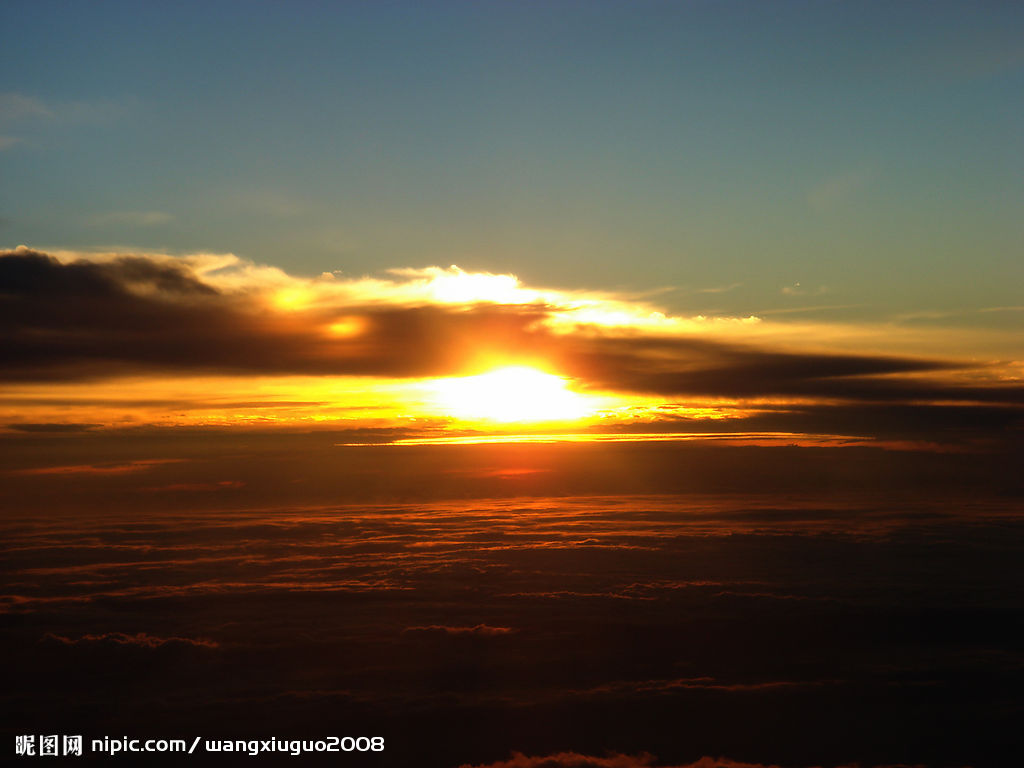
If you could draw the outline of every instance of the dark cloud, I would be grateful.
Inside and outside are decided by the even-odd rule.
[[[68,646],[98,644],[110,644],[155,649],[170,645],[180,645],[204,648],[217,648],[220,644],[210,639],[179,637],[159,637],[142,632],[130,635],[122,632],[109,632],[101,634],[88,634],[75,638],[66,637],[58,634],[48,633],[43,637],[43,642],[50,642]]]
[[[671,692],[685,689],[719,691],[752,692],[786,688],[803,688],[816,686],[842,684],[847,681],[837,680],[814,680],[798,681],[786,680],[747,682],[724,682],[712,677],[699,677],[661,680],[649,680],[609,683],[582,693],[591,695],[604,693],[641,692]]]
[[[740,423],[745,431],[843,435],[865,435],[884,440],[937,440],[934,449],[944,449],[954,442],[964,444],[996,438],[1016,438],[1024,424],[1024,409],[1018,406],[986,403],[961,404],[893,403],[839,403],[784,405],[758,404],[756,411],[745,416]],[[730,420],[712,420],[681,415],[663,415],[651,420],[599,427],[602,432],[623,433],[672,433],[685,432],[728,435],[736,430],[737,422]],[[909,447],[926,448],[923,444]]]
[[[217,291],[191,275],[186,265],[160,262],[142,257],[125,256],[108,263],[91,262],[82,260],[65,265],[47,254],[22,248],[0,254],[2,261],[3,292],[6,298],[37,297],[45,301],[57,296],[70,303],[65,306],[68,317],[83,309],[94,315],[104,300],[123,301],[133,295],[126,289],[136,288],[167,297],[171,296],[181,298],[215,296]],[[111,309],[115,314],[120,309],[115,307]]]
[[[0,701],[18,732],[46,732],[46,724],[99,733],[147,734],[157,723],[170,732],[323,737],[338,730],[387,738],[381,766],[440,768],[504,765],[671,767],[717,764],[700,755],[730,755],[734,764],[795,767],[906,764],[1000,768],[1013,764],[1023,672],[1019,554],[1024,535],[1018,500],[980,491],[952,500],[942,492],[925,501],[925,485],[901,496],[886,488],[856,498],[830,486],[816,493],[481,499],[426,503],[354,503],[338,489],[323,503],[303,505],[291,471],[311,458],[307,453],[275,474],[292,496],[273,500],[261,489],[246,508],[202,508],[189,501],[161,510],[109,486],[153,480],[130,473],[110,476],[107,498],[65,491],[80,503],[71,515],[11,503],[0,525],[0,566],[8,612],[0,618],[0,647],[9,668]],[[407,470],[395,448],[362,449],[391,477]],[[91,434],[66,438],[93,452],[110,436]],[[432,448],[440,463],[462,463],[471,453]],[[192,461],[152,470],[203,473],[206,462]],[[327,473],[350,465],[325,446]],[[220,457],[213,476],[253,458]],[[649,446],[629,444],[641,467],[650,463]],[[671,466],[694,465],[696,454],[674,452]],[[591,467],[599,445],[574,447]],[[565,455],[548,450],[535,460],[564,465]],[[850,739],[850,722],[871,739]]]
[[[592,328],[557,334],[542,322],[560,311],[555,306],[529,305],[332,306],[285,312],[271,310],[266,291],[220,291],[200,279],[185,262],[128,256],[110,261],[62,263],[44,253],[21,249],[0,255],[0,330],[5,340],[0,377],[24,381],[75,380],[144,373],[315,374],[407,377],[457,374],[494,359],[525,364],[551,362],[586,388],[652,394],[677,400],[692,397],[795,399],[804,403],[785,408],[765,406],[755,420],[785,429],[860,435],[941,433],[946,439],[986,433],[1015,434],[1024,402],[1024,388],[1018,383],[959,383],[950,376],[984,365],[887,355],[791,352],[700,338],[651,337],[635,331],[598,332]],[[356,331],[332,336],[328,327],[341,317]],[[53,427],[22,424],[16,430],[45,432]]]
[[[580,374],[592,387],[664,395],[687,395],[745,398],[771,396],[830,398],[865,401],[937,400],[1024,403],[1024,387],[1017,385],[993,386],[962,386],[910,374],[940,374],[970,367],[962,363],[889,356],[784,352],[758,349],[702,339],[655,339],[631,337],[574,340],[563,352],[566,367]]]
[[[356,314],[364,320],[361,333],[353,338],[331,338],[323,328],[331,320],[331,313],[288,315],[270,312],[265,304],[248,294],[225,295],[192,275],[184,264],[169,264],[132,256],[102,263],[79,261],[64,265],[46,254],[21,250],[0,255],[0,326],[7,342],[0,374],[10,379],[36,380],[96,378],[149,371],[410,376],[449,373],[465,365],[485,346],[514,353],[529,348],[530,336],[526,329],[544,315],[538,310],[481,307],[469,312],[432,307],[392,308],[344,308],[348,316]]]
[[[97,424],[83,423],[21,423],[7,425],[8,428],[19,432],[54,433],[63,433],[84,432],[102,425]]]
[[[455,626],[437,625],[415,626],[405,628],[402,632],[417,634],[434,634],[463,636],[467,635],[478,636],[496,636],[509,634],[515,630],[509,627],[491,626],[484,624],[479,624],[474,626]]]

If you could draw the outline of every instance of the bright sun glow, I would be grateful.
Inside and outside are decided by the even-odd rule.
[[[500,422],[530,422],[575,420],[591,414],[585,397],[569,390],[564,378],[525,367],[507,367],[481,375],[436,380],[432,385],[438,406],[451,416],[466,419],[477,419]]]

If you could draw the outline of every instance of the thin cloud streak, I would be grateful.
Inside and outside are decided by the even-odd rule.
[[[171,214],[161,211],[113,211],[108,213],[98,214],[88,220],[89,224],[99,227],[117,226],[130,227],[150,227],[170,223],[175,217]]]

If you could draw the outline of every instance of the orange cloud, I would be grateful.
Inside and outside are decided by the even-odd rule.
[[[292,423],[298,418],[347,418],[364,426],[393,427],[403,419],[435,418],[440,424],[457,413],[427,407],[424,392],[394,391],[386,412],[370,412],[390,383],[463,376],[517,366],[555,373],[564,379],[573,398],[612,395],[621,399],[606,409],[587,406],[586,418],[614,423],[670,422],[696,418],[689,408],[703,409],[699,419],[744,417],[751,407],[773,412],[779,422],[808,415],[811,422],[837,414],[861,429],[765,429],[868,436],[893,419],[877,417],[883,408],[904,408],[904,421],[931,408],[918,422],[953,433],[961,420],[971,429],[1011,430],[1024,413],[1024,386],[1015,367],[949,357],[840,351],[835,330],[799,326],[805,339],[797,344],[792,325],[754,321],[750,318],[676,318],[626,295],[524,288],[512,275],[469,274],[455,267],[394,270],[386,278],[298,278],[228,256],[46,254],[23,248],[0,254],[0,278],[5,286],[0,322],[8,350],[0,377],[27,394],[41,398],[39,386],[87,386],[94,399],[103,383],[162,377],[235,379],[246,383],[219,405],[190,387],[178,412],[214,408],[222,413],[186,416],[191,423]],[[80,390],[73,397],[9,417],[10,428],[42,432],[55,430],[55,406],[74,424],[111,423],[75,402],[86,395]],[[302,377],[327,382],[312,398],[286,391],[263,401],[245,394],[256,387],[253,378]],[[331,401],[331,380],[365,381],[374,377],[372,398],[334,397],[351,410],[329,412],[317,403]],[[892,333],[875,330],[874,342],[884,348]]]
[[[110,632],[99,634],[88,634],[73,638],[51,633],[45,634],[44,639],[66,645],[94,644],[105,643],[154,649],[169,645],[184,645],[207,648],[217,648],[220,644],[215,641],[203,638],[173,637],[161,637],[142,632],[131,635],[120,632]]]
[[[87,464],[83,465],[67,465],[11,470],[9,474],[24,475],[119,475],[146,471],[160,465],[185,461],[182,459],[150,459],[98,465]]]

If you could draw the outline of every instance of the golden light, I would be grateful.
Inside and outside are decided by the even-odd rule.
[[[576,420],[592,414],[587,398],[568,389],[566,380],[562,377],[526,367],[506,367],[480,375],[436,380],[431,385],[437,407],[449,415],[457,418],[498,422],[531,422]]]
[[[434,299],[446,303],[467,303],[481,301],[512,304],[524,303],[533,299],[533,293],[522,289],[517,278],[511,275],[497,275],[485,273],[468,273],[453,265],[449,271],[437,270],[430,279],[429,288]]]
[[[305,308],[312,296],[311,292],[301,287],[297,287],[279,290],[272,297],[272,305],[279,310],[286,311],[295,311]]]
[[[360,335],[364,330],[366,323],[363,319],[357,316],[352,316],[348,317],[344,317],[330,324],[327,328],[330,335],[337,337],[351,337]]]

